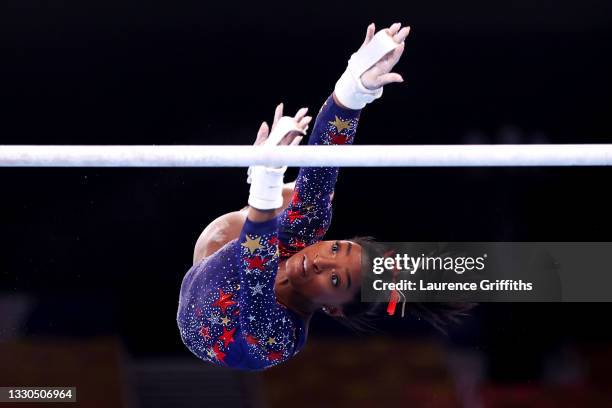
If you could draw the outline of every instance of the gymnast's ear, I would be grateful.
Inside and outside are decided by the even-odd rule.
[[[332,317],[342,317],[344,316],[343,311],[341,308],[334,306],[324,306],[322,309],[323,312]]]

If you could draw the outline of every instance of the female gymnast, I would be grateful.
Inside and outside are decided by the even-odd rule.
[[[218,217],[203,231],[196,244],[192,268],[185,275],[181,287],[177,320],[183,342],[197,357],[217,365],[247,370],[261,370],[286,361],[300,351],[304,346],[311,317],[318,309],[337,319],[349,321],[371,312],[376,304],[360,302],[361,255],[373,255],[379,248],[367,239],[322,241],[332,217],[332,199],[339,168],[301,168],[296,182],[283,185],[284,168],[252,166],[249,170],[250,195],[247,208]],[[333,93],[324,103],[317,117],[308,144],[340,145],[353,143],[362,107],[381,96],[383,85],[404,81],[400,75],[391,71],[402,55],[409,28],[396,23],[375,34],[375,24],[368,26],[364,42],[358,51],[350,57],[346,71],[337,82]],[[303,107],[293,118],[282,116],[283,104],[276,108],[271,131],[264,121],[260,127],[255,144],[270,148],[279,145],[294,145],[300,142],[311,120]]]

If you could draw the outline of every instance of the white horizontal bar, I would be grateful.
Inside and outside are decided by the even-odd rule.
[[[255,165],[315,167],[320,166],[351,167],[432,167],[485,166],[612,166],[612,144],[558,144],[534,145],[406,145],[288,146],[270,147],[201,145],[165,146],[143,145],[103,145],[91,146],[57,145],[0,145],[0,167],[244,167]]]

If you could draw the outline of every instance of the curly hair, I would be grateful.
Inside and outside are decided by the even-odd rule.
[[[409,315],[425,320],[442,333],[446,333],[446,327],[451,324],[459,323],[476,304],[463,302],[407,302]],[[375,322],[383,317],[388,300],[381,298],[374,302],[361,302],[361,291],[358,291],[350,302],[343,304],[343,315],[333,318],[350,329],[359,332],[376,331]],[[362,265],[370,264],[373,258],[384,257],[388,249],[372,237],[355,237],[348,240],[362,247]],[[373,274],[365,274],[362,286],[372,284]]]

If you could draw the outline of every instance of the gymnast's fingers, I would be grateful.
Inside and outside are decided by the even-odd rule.
[[[397,34],[401,26],[401,23],[394,23],[387,29],[386,30],[388,35],[392,37],[396,35],[394,34]]]
[[[254,144],[255,145],[261,145],[268,138],[269,134],[269,128],[266,122],[264,120],[261,125],[258,131],[256,140]]]
[[[388,72],[396,65],[400,58],[403,53],[405,47],[404,43],[402,43],[394,49],[390,54],[390,56],[386,60],[384,65],[384,69]]]
[[[394,41],[397,43],[401,43],[406,39],[409,34],[410,30],[410,28],[409,26],[401,29],[398,33],[393,36]]]
[[[383,86],[390,83],[398,82],[400,83],[404,81],[401,75],[396,73],[387,73],[382,75],[378,77],[379,86]]]
[[[361,47],[362,47],[369,43],[373,37],[375,33],[375,25],[376,24],[372,23],[367,27],[366,31],[366,35],[363,43]]]
[[[383,74],[389,73],[398,62],[404,50],[404,42],[388,53],[379,61],[368,71],[366,71],[370,76],[370,78],[379,76]]]
[[[305,134],[308,129],[310,121],[311,123],[312,117],[310,116],[306,116],[299,121],[298,126]]]
[[[301,141],[303,139],[303,135],[302,137],[301,135],[296,137],[291,141],[290,145],[293,146],[298,145]]]
[[[303,118],[302,118],[299,123],[298,125],[301,129],[302,128],[305,126],[309,126],[307,125],[311,122],[312,118],[311,116],[307,116]]]
[[[274,128],[282,116],[283,112],[283,104],[282,102],[276,107],[275,111],[273,123],[272,128]]]
[[[302,137],[301,133],[300,133],[296,131],[293,131],[288,133],[284,136],[279,143],[279,145],[291,145],[298,144],[300,140],[301,141]],[[296,138],[297,139],[299,138],[298,142],[295,142]]]
[[[303,119],[306,114],[309,108],[305,107],[297,111],[297,112],[294,118],[298,123]]]

